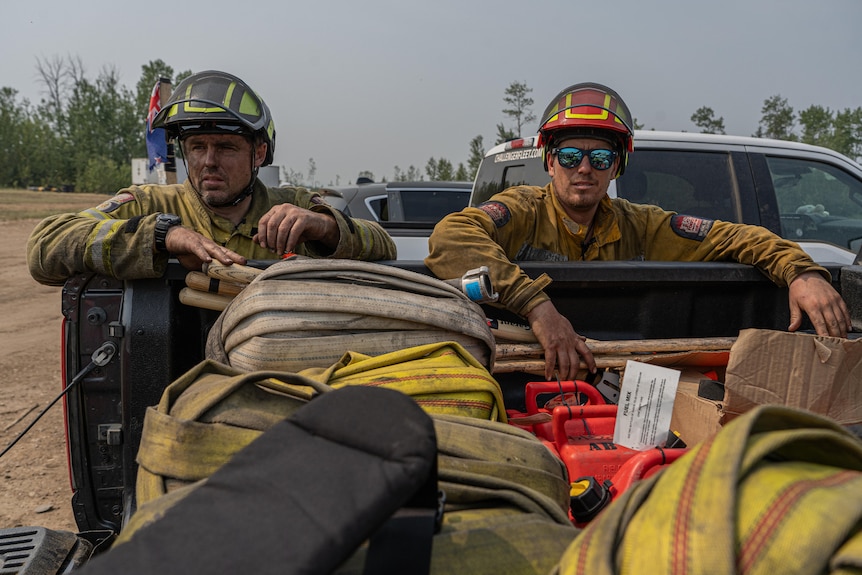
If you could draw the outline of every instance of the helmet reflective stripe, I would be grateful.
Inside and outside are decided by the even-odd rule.
[[[595,114],[588,114],[576,113],[571,110],[582,107],[587,107],[596,108],[589,104],[572,104],[572,94],[566,95],[565,107],[552,117],[548,119],[548,122],[553,122],[559,119],[559,112],[563,112],[566,119],[587,119],[604,120],[608,118],[609,111],[608,107],[610,104],[611,99],[610,95],[605,95],[604,104],[600,109],[599,113]]]
[[[603,121],[609,119],[609,114],[613,114],[613,121],[620,124],[623,128],[628,128],[627,122],[622,121],[619,108],[616,113],[610,109],[612,99],[610,95],[605,95],[604,101],[602,106],[581,103],[572,105],[572,94],[566,96],[566,107],[552,117],[548,119],[548,123],[554,122],[559,119],[559,113],[563,113],[565,119],[572,119],[595,120]],[[580,108],[589,108],[598,111],[594,113],[583,113],[574,111]]]
[[[266,128],[267,136],[268,134],[270,140],[274,140],[275,134],[274,122],[270,121],[267,126]]]
[[[555,106],[548,111],[547,117],[540,128],[540,132],[556,128],[555,124],[566,125],[566,120],[582,120],[596,122],[606,122],[610,120],[621,127],[622,131],[631,132],[632,130],[626,109],[618,100],[613,108],[614,99],[612,95],[607,93],[600,94],[593,90],[579,92],[573,92],[566,94],[563,101],[557,102]],[[602,96],[602,101],[589,101],[589,96]]]
[[[239,112],[247,115],[261,117],[261,112],[257,97],[245,92],[242,97],[240,103]],[[230,95],[228,95],[229,100]]]
[[[263,99],[243,81],[235,76],[220,71],[206,71],[192,75],[181,81],[167,103],[153,121],[153,127],[165,127],[169,137],[176,138],[194,133],[206,134],[219,133],[241,133],[260,136],[267,145],[267,150],[263,165],[271,165],[274,152],[276,131],[271,114]]]
[[[221,105],[217,105],[213,107],[202,107],[193,105],[193,102],[211,103],[206,100],[201,100],[193,98],[191,93],[193,88],[191,85],[187,88],[183,105],[183,111],[189,113],[212,113],[231,112],[230,102],[237,84],[233,81],[229,86]],[[258,117],[262,116],[258,98],[245,91],[242,96],[239,105],[238,112],[245,115]],[[174,106],[169,116],[174,114],[176,106]]]

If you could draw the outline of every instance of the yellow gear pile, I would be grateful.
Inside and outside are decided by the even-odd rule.
[[[506,415],[499,383],[456,342],[443,342],[401,350],[375,357],[350,352],[329,368],[310,368],[297,373],[270,371],[245,372],[207,359],[171,384],[163,393],[159,406],[147,409],[138,456],[137,499],[139,504],[166,493],[176,482],[180,485],[207,477],[236,452],[275,423],[289,416],[317,394],[350,385],[380,386],[394,389],[411,396],[428,414],[444,414],[506,422]]]
[[[810,413],[779,406],[761,406],[731,421],[712,439],[702,443],[659,474],[628,489],[585,528],[567,550],[553,573],[557,575],[668,574],[810,575],[816,573],[862,573],[862,441],[832,421]]]
[[[498,420],[506,417],[497,383],[454,342],[424,346],[374,358],[351,354],[329,369],[312,369],[299,373],[277,372],[243,372],[207,359],[171,384],[164,392],[159,406],[147,410],[138,458],[137,510],[121,533],[118,543],[129,541],[137,531],[159,519],[171,507],[194,490],[231,457],[274,424],[297,411],[317,395],[347,385],[384,385],[413,395],[434,421],[438,450],[438,486],[446,493],[442,530],[434,536],[431,573],[495,574],[499,572],[545,574],[550,570],[577,533],[568,516],[568,480],[564,464],[531,434]],[[366,548],[360,548],[338,573],[362,573]],[[472,393],[487,405],[478,411],[456,397]],[[460,369],[460,385],[453,385],[448,377]],[[345,490],[350,488],[350,476],[344,477]]]

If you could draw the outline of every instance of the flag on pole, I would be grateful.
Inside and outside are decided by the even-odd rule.
[[[148,168],[151,172],[158,164],[164,164],[167,160],[167,144],[164,129],[160,128],[152,129],[152,123],[158,113],[161,109],[160,98],[160,90],[161,80],[158,80],[152,92],[149,104],[146,126],[146,144],[149,161]]]

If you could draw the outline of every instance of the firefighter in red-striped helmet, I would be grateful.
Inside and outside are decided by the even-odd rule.
[[[543,186],[515,184],[480,204],[449,215],[437,224],[429,239],[429,254],[424,261],[433,274],[441,278],[459,277],[482,264],[488,267],[492,283],[499,294],[498,305],[525,319],[544,351],[546,378],[577,379],[582,365],[595,372],[596,362],[584,337],[576,332],[570,318],[577,318],[576,309],[569,318],[557,310],[544,288],[552,281],[545,273],[536,278],[519,266],[524,261],[567,262],[595,260],[732,261],[755,265],[767,273],[778,286],[790,286],[791,330],[801,327],[803,310],[820,335],[845,337],[851,326],[848,308],[830,282],[829,271],[813,262],[803,250],[762,227],[708,219],[696,214],[678,214],[654,205],[640,205],[608,194],[612,181],[624,173],[629,155],[633,150],[633,119],[627,106],[616,92],[598,83],[577,83],[563,90],[553,98],[541,117],[538,142],[550,182]]]
[[[612,144],[619,162],[615,174],[617,178],[624,173],[627,160],[627,154],[633,151],[633,125],[631,113],[623,100],[614,90],[597,83],[579,83],[562,90],[549,104],[542,115],[539,131],[539,144],[543,149],[543,161],[547,171],[550,152],[558,148],[554,147],[568,137],[584,137],[605,140]]]

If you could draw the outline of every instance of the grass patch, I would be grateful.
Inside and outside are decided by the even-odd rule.
[[[78,212],[99,205],[111,196],[105,194],[81,193],[43,192],[23,189],[0,189],[0,220],[41,219],[48,216],[60,213]]]

